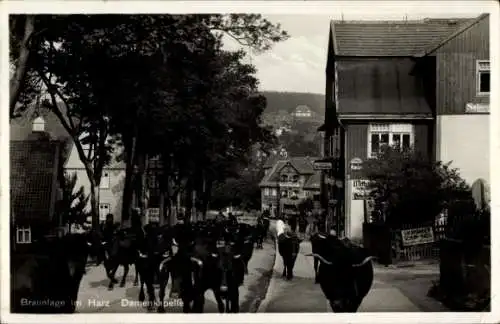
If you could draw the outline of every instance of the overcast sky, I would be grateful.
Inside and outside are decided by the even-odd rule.
[[[276,44],[270,51],[258,55],[254,53],[251,57],[252,63],[257,67],[261,90],[272,90],[287,91],[308,92],[324,94],[325,88],[325,70],[328,40],[329,25],[330,19],[342,19],[342,12],[335,15],[265,15],[273,23],[281,23],[282,26],[291,36],[286,42]],[[362,14],[343,13],[344,20],[403,20],[406,14],[408,20],[427,18],[452,18],[475,17],[482,13],[478,10],[464,12],[453,12],[445,14],[436,12],[421,13],[417,14],[412,9],[408,14],[403,9],[399,12],[381,14],[374,11],[370,15]],[[226,40],[227,47],[232,49],[238,47],[232,40]]]

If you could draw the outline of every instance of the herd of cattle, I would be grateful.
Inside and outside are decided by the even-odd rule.
[[[262,248],[265,237],[268,232],[269,222],[264,220],[253,226],[245,223],[219,222],[210,220],[196,223],[180,224],[173,226],[151,226],[123,228],[106,237],[95,232],[67,235],[59,240],[38,245],[40,250],[30,255],[14,256],[11,269],[14,276],[11,299],[13,312],[46,313],[70,313],[75,311],[80,282],[85,272],[88,256],[94,257],[98,265],[103,263],[109,282],[108,289],[112,290],[118,282],[115,277],[118,267],[123,265],[124,273],[119,286],[125,286],[126,280],[130,265],[134,265],[136,271],[134,285],[140,284],[139,301],[143,302],[146,298],[144,288],[148,298],[146,304],[149,310],[156,306],[159,312],[165,311],[163,302],[168,281],[171,280],[170,298],[180,298],[183,302],[183,312],[188,313],[203,313],[205,291],[212,290],[216,298],[219,312],[239,312],[239,288],[243,283],[254,248]],[[159,302],[156,298],[154,285],[159,284]]]
[[[216,299],[219,312],[239,313],[239,288],[243,283],[254,248],[260,248],[269,231],[269,221],[259,222],[254,226],[242,223],[204,221],[195,223],[156,227],[150,226],[122,229],[107,237],[93,233],[67,235],[54,242],[39,244],[38,253],[13,256],[11,267],[13,277],[11,291],[11,311],[17,313],[71,313],[75,311],[80,283],[85,273],[89,256],[93,256],[98,264],[103,264],[109,281],[108,290],[118,283],[115,274],[119,266],[124,266],[124,273],[119,286],[125,286],[130,264],[135,266],[135,285],[140,285],[138,300],[145,303],[149,309],[157,308],[157,312],[163,312],[167,283],[171,279],[170,298],[180,298],[183,303],[183,313],[204,313],[205,291],[212,290]],[[315,233],[311,239],[316,279],[334,312],[355,312],[371,287],[373,279],[373,266],[365,250],[328,234]],[[301,241],[291,237],[279,251],[286,266],[283,275],[288,279],[293,279],[293,268]],[[159,285],[159,302],[155,294],[154,285]]]

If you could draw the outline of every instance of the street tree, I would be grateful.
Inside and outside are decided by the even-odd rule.
[[[77,15],[69,16],[17,16],[17,20],[11,19],[11,59],[13,70],[11,81],[11,118],[22,94],[29,94],[31,89],[28,85],[37,85],[36,92],[44,91],[49,95],[45,103],[56,115],[72,138],[91,184],[91,201],[94,227],[97,223],[97,210],[96,189],[99,184],[103,166],[109,162],[113,145],[108,136],[115,133],[123,145],[127,164],[127,177],[131,176],[131,171],[139,161],[135,156],[138,148],[149,153],[147,143],[159,136],[148,134],[149,127],[153,133],[173,124],[153,123],[158,127],[150,127],[149,121],[164,121],[174,114],[185,116],[174,120],[183,122],[172,129],[180,129],[186,120],[192,121],[191,111],[184,113],[182,105],[188,96],[197,93],[196,83],[199,79],[181,78],[181,82],[175,85],[175,78],[166,76],[178,60],[185,54],[202,57],[208,48],[210,54],[214,45],[225,33],[242,44],[261,50],[267,50],[274,42],[286,39],[288,35],[275,25],[258,15],[232,15],[164,15],[146,16],[142,15],[126,16],[122,15],[102,16]],[[170,153],[162,155],[176,158],[176,171],[178,175],[186,158],[177,153],[186,142],[193,142],[194,137],[189,134],[171,144]],[[132,76],[122,82],[104,84],[103,80],[114,81],[118,79],[102,78],[104,72],[112,74],[121,71]],[[199,68],[203,66],[203,60],[187,60]],[[173,68],[182,76],[190,75],[185,70]],[[121,105],[125,100],[119,100],[120,96],[126,98],[128,105]],[[171,69],[157,69],[165,64]],[[175,134],[174,130],[160,136]],[[114,70],[110,71],[109,66],[114,66]],[[141,161],[146,161],[144,153]],[[150,91],[144,92],[149,87]]]
[[[61,180],[62,197],[56,204],[56,212],[61,218],[63,224],[68,224],[70,229],[72,224],[83,224],[91,213],[88,210],[88,206],[89,196],[86,194],[83,186],[77,187],[77,177],[76,172],[72,174],[66,174]]]
[[[385,147],[376,158],[365,161],[363,167],[364,176],[369,180],[368,190],[376,206],[384,206],[385,222],[392,226],[399,226],[403,224],[419,225],[434,220],[445,207],[458,200],[471,200],[470,188],[460,176],[458,170],[451,167],[451,163],[433,162],[420,153],[413,150],[401,150],[397,148]]]

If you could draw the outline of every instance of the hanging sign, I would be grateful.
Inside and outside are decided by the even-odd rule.
[[[369,195],[369,193],[367,189],[367,187],[369,184],[369,180],[361,179],[355,179],[357,180],[352,180],[352,199],[355,200],[362,200],[366,199]]]
[[[402,242],[404,246],[409,246],[434,242],[434,238],[433,231],[432,227],[422,227],[420,228],[415,228],[411,229],[401,230]]]
[[[314,162],[313,167],[314,170],[328,170],[332,169],[332,164],[331,162],[317,161],[318,162]]]
[[[159,218],[160,212],[159,208],[148,208],[147,211],[148,222],[159,222]]]
[[[351,159],[350,164],[350,169],[353,171],[360,170],[362,169],[362,165],[363,161],[359,158],[355,157],[356,158]]]

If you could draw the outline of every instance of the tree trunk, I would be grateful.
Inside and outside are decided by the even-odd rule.
[[[126,165],[124,186],[122,206],[122,222],[128,222],[130,219],[131,206],[133,199],[133,193],[134,189],[133,182],[134,164],[136,151],[136,144],[137,140],[135,135],[132,139],[126,154]]]
[[[207,180],[205,176],[204,181],[204,188],[202,202],[202,208],[203,220],[206,220],[206,215],[208,210],[211,197],[212,184],[212,180]]]
[[[197,191],[194,189],[192,192],[192,198],[191,196],[192,206],[192,216],[194,221],[198,221],[198,218],[196,204]]]
[[[161,190],[160,189],[159,206],[159,222],[160,226],[163,226],[165,223],[165,216],[166,212],[165,203],[166,199],[165,198],[165,193]]]
[[[185,193],[185,218],[190,220],[191,219],[191,215],[193,204],[192,196],[193,194],[193,184],[191,179],[190,179],[187,185],[187,187]]]
[[[14,74],[10,82],[10,98],[9,102],[10,110],[10,118],[13,118],[15,115],[15,108],[19,98],[26,75],[27,71],[27,66],[30,54],[29,44],[34,31],[35,17],[32,15],[26,15],[25,22],[23,39],[20,45],[19,52],[19,58],[18,58]]]
[[[177,219],[179,215],[181,206],[181,193],[180,191],[176,193],[176,209],[175,222],[177,222]]]
[[[97,196],[98,187],[93,177],[89,176],[90,188],[90,199],[91,203],[92,219],[92,227],[94,231],[99,232],[100,229],[99,224],[99,204]],[[87,173],[89,173],[89,170],[87,170]]]

